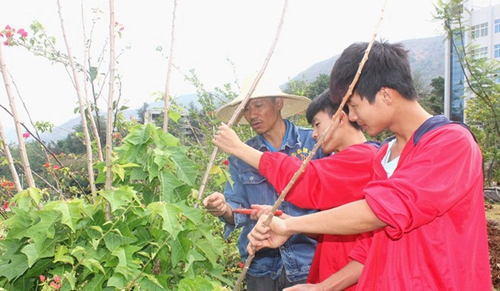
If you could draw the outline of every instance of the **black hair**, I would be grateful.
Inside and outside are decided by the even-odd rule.
[[[360,98],[367,98],[370,103],[373,103],[377,92],[383,87],[394,89],[405,98],[411,100],[418,100],[418,96],[413,84],[411,70],[408,56],[408,52],[401,43],[390,44],[384,41],[381,42],[375,41],[369,53],[368,59],[364,65],[362,72],[354,88],[353,93],[359,94]],[[330,94],[333,101],[339,103],[345,95],[357,72],[360,63],[368,46],[367,42],[358,42],[351,45],[345,49],[335,63],[330,76]]]
[[[315,115],[319,112],[323,111],[331,117],[333,116],[338,109],[340,103],[334,103],[330,97],[329,89],[327,89],[313,99],[309,105],[306,112],[306,118],[309,124],[312,124],[313,119]],[[353,122],[349,121],[353,127],[361,131],[361,127],[356,123],[358,122]],[[349,110],[347,106],[344,106],[343,110],[348,116]]]

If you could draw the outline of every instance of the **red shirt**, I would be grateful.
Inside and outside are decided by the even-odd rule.
[[[371,179],[372,159],[378,148],[372,144],[366,143],[351,146],[335,154],[325,158],[310,161],[305,169],[288,193],[284,199],[302,208],[323,210],[328,209],[363,198],[363,189]],[[320,235],[308,278],[308,283],[319,283],[342,268],[350,261],[349,254],[357,240],[361,238],[368,238],[372,235],[364,234],[362,235],[348,235],[344,236],[326,235]],[[300,168],[302,161],[292,158],[280,153],[265,152],[260,159],[259,170],[276,189],[279,194],[287,185],[296,171]],[[355,258],[364,263],[361,255]],[[345,290],[355,290],[354,286]]]
[[[374,234],[361,277],[358,283],[358,290],[377,290],[420,291],[437,290],[492,291],[488,249],[488,244],[483,191],[482,154],[472,135],[465,127],[455,124],[449,124],[431,128],[437,117],[429,119],[412,137],[401,153],[397,168],[389,179],[380,163],[387,151],[387,144],[383,145],[373,160],[374,174],[374,181],[369,183],[364,191],[366,200],[376,216],[389,225]]]

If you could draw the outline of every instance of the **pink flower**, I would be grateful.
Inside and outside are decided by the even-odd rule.
[[[10,42],[6,41],[2,43],[6,46],[10,45],[9,44],[9,43]]]
[[[7,201],[6,203],[5,201],[2,207],[5,211],[6,210],[9,208],[9,202]]]
[[[0,33],[0,37],[4,37],[3,33],[1,31]]]
[[[59,283],[60,281],[60,277],[57,275],[56,275],[53,280],[55,281],[53,282]]]
[[[23,37],[27,37],[27,32],[23,29],[19,29],[18,31],[18,35],[19,34]]]
[[[41,282],[45,282],[46,279],[44,275],[40,275],[39,278]]]
[[[60,169],[60,166],[56,165],[53,165],[53,169],[57,170]]]
[[[30,137],[30,133],[28,132],[25,132],[25,134],[24,132],[22,136],[24,136],[22,137],[26,139]]]
[[[50,283],[50,287],[54,289],[55,290],[59,290],[60,288],[60,284],[57,283],[53,281],[53,282]]]

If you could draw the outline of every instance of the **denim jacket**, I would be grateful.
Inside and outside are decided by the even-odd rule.
[[[278,249],[262,249],[257,252],[247,273],[258,278],[269,274],[274,280],[281,272],[281,268],[285,267],[287,278],[293,282],[307,278],[316,245],[316,241],[301,234],[291,236],[288,241]],[[229,170],[233,184],[227,183],[224,194],[227,202],[232,208],[249,208],[253,204],[261,204],[274,205],[278,197],[278,193],[274,188],[259,171],[234,156],[229,156]],[[286,120],[289,127],[288,133],[282,146],[278,151],[304,160],[317,142],[312,137],[312,130],[299,127]],[[234,214],[235,226],[226,222],[224,234],[226,238],[237,228],[243,227],[238,240],[238,248],[243,261],[247,260],[248,254],[246,248],[249,242],[247,236],[254,226],[256,222],[247,215],[239,214]],[[314,210],[307,210],[299,208],[288,202],[284,201],[279,208],[285,213],[292,216],[298,216],[314,212]],[[245,143],[250,146],[263,152],[269,151],[262,135],[257,135]],[[325,157],[319,148],[314,158]]]

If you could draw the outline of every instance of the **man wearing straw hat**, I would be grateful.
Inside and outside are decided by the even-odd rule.
[[[304,160],[315,145],[315,140],[312,136],[312,129],[301,128],[285,118],[306,110],[310,100],[306,97],[282,93],[278,86],[271,85],[265,80],[260,80],[243,111],[244,118],[240,118],[239,123],[250,125],[257,135],[246,142],[250,146],[260,151],[282,152],[288,155]],[[229,160],[229,170],[233,184],[227,183],[224,194],[216,192],[204,199],[203,203],[209,212],[223,220],[225,224],[225,235],[226,239],[237,227],[243,227],[238,242],[238,247],[242,260],[246,260],[248,256],[247,246],[249,242],[247,236],[254,226],[257,209],[251,215],[235,214],[232,209],[239,208],[251,208],[252,204],[272,205],[276,202],[278,195],[273,186],[255,169],[240,159],[230,155]],[[317,242],[306,235],[299,234],[290,237],[280,249],[265,249],[257,252],[247,273],[245,279],[248,291],[280,291],[284,288],[306,282]],[[242,93],[232,101],[220,108],[216,113],[217,118],[224,122],[228,122],[237,108],[249,91],[249,81],[243,85]],[[279,208],[287,215],[298,216],[313,212],[313,210],[304,210],[288,202],[283,202]],[[319,149],[314,158],[320,158],[325,156]]]

